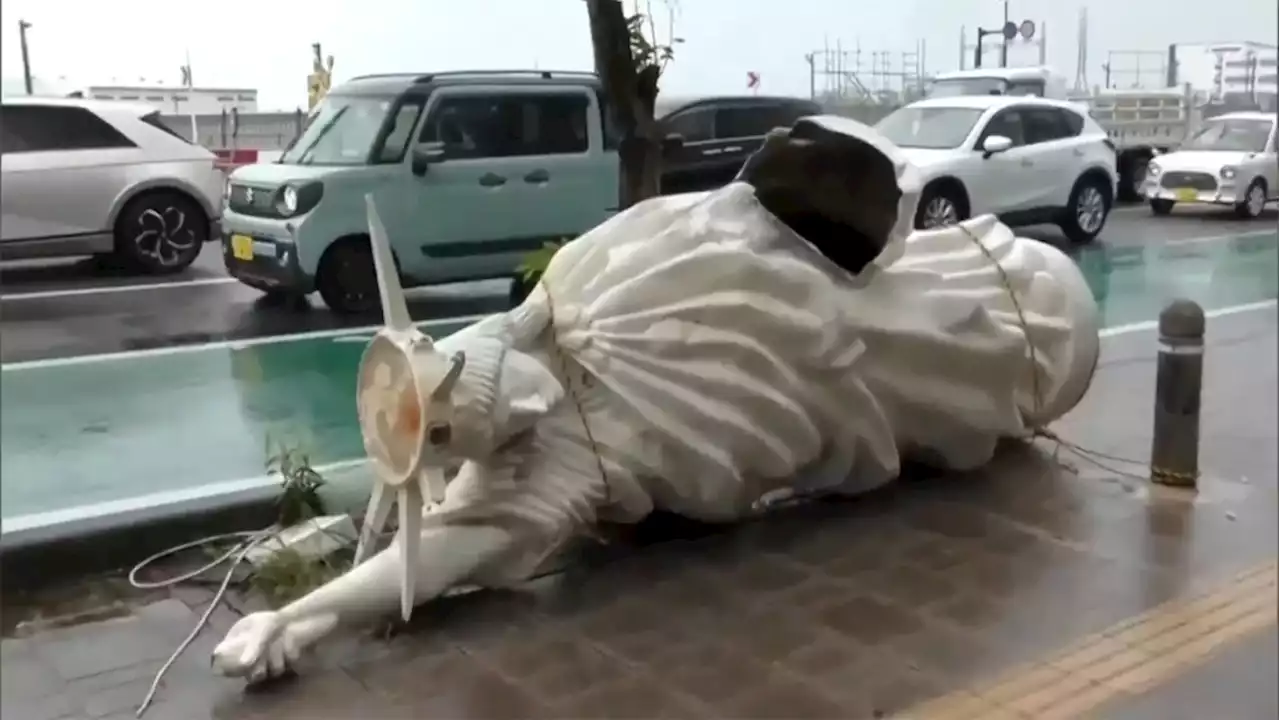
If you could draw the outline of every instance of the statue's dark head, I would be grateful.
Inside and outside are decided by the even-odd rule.
[[[870,128],[848,119],[821,116],[801,119],[790,128],[781,128],[769,133],[762,147],[747,160],[737,179],[752,184],[762,205],[840,266],[856,274],[877,257],[902,229],[904,189],[914,198],[915,188],[900,187],[901,163]]]

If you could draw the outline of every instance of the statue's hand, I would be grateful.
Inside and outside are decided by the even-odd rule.
[[[268,611],[249,614],[238,621],[213,651],[212,664],[217,671],[226,676],[247,678],[251,683],[283,675],[298,659],[303,649],[335,627],[337,617],[330,615],[285,622],[278,612]]]

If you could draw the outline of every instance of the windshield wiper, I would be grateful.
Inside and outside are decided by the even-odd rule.
[[[334,112],[325,124],[319,127],[314,138],[311,142],[300,154],[296,164],[301,165],[309,164],[310,157],[323,137],[335,124],[342,115],[347,111],[350,106],[344,105]]]

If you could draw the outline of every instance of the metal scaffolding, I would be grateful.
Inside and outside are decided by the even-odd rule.
[[[810,89],[812,98],[824,101],[830,100],[901,104],[921,95],[926,81],[925,64],[925,42],[920,38],[912,51],[865,50],[857,40],[849,50],[839,39],[833,44],[825,40],[822,48],[805,55],[810,71]]]

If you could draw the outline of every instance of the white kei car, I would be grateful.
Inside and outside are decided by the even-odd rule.
[[[1218,116],[1207,121],[1175,151],[1158,157],[1150,162],[1141,192],[1156,215],[1168,215],[1176,203],[1204,203],[1231,206],[1241,218],[1257,218],[1267,202],[1276,199],[1279,191],[1277,144],[1277,115],[1258,112],[1235,112]]]
[[[921,172],[926,185],[917,211],[916,226],[923,229],[943,226],[991,212],[1008,225],[1057,224],[1072,242],[1089,243],[1101,232],[1113,204],[1117,185],[1116,152],[1104,130],[1075,103],[1025,96],[984,96],[928,98],[901,108],[880,121],[875,128],[900,147]]]

